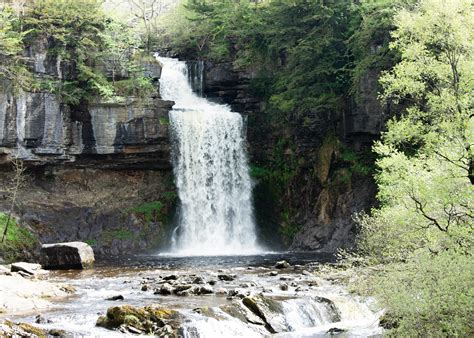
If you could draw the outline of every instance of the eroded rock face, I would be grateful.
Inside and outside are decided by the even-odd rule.
[[[85,269],[93,267],[94,262],[95,260],[93,250],[88,244],[81,242],[69,242],[65,243],[43,244],[41,250],[41,265],[47,269]]]
[[[0,212],[8,209],[7,188],[11,178],[10,161],[14,156],[22,160],[28,166],[27,184],[19,194],[15,217],[37,235],[41,243],[86,241],[92,245],[98,254],[119,254],[125,250],[140,251],[155,248],[163,234],[165,224],[174,202],[174,198],[164,197],[163,193],[174,194],[174,188],[171,176],[170,147],[168,125],[168,114],[174,102],[161,100],[157,89],[162,66],[152,56],[143,57],[144,74],[156,85],[156,92],[149,97],[144,98],[124,97],[116,102],[93,101],[74,105],[63,103],[59,97],[49,92],[26,92],[14,93],[7,83],[0,83]],[[37,78],[69,79],[73,76],[71,62],[62,60],[50,51],[54,47],[47,38],[38,37],[25,52],[31,70]],[[115,76],[116,80],[127,78],[126,72],[119,71]],[[112,76],[107,64],[100,64],[106,75]]]

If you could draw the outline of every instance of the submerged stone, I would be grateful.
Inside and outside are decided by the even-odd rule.
[[[283,269],[290,268],[291,266],[287,261],[283,260],[281,261],[276,262],[275,267],[275,268],[279,269]]]

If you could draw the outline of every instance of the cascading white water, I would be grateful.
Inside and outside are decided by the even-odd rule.
[[[181,204],[181,208],[179,225],[173,236],[172,253],[187,255],[222,255],[249,254],[258,252],[252,207],[251,184],[246,155],[242,115],[232,112],[228,106],[212,103],[194,93],[188,80],[186,63],[173,59],[159,57],[159,61],[164,65],[160,81],[160,89],[163,99],[175,101],[175,105],[170,114],[170,123],[173,146],[173,163],[176,183]]]

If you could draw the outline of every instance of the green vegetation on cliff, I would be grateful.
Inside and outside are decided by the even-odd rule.
[[[16,11],[8,5],[0,3],[0,77],[27,91],[48,91],[59,95],[64,103],[76,104],[98,98],[113,99],[119,96],[148,96],[155,90],[149,78],[145,76],[140,61],[139,41],[134,38],[132,29],[128,25],[115,21],[102,11],[102,0],[38,0],[30,3],[20,3],[21,9]],[[30,71],[24,51],[32,48],[46,48],[48,60],[56,62],[53,75],[51,69],[46,69],[46,74],[41,77],[34,77]]]

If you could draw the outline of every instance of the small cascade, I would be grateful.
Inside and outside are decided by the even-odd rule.
[[[199,97],[203,97],[204,69],[204,62],[201,60],[197,61],[190,61],[186,63],[188,72],[188,81],[190,84],[192,89]]]
[[[192,83],[199,82],[198,89],[202,90],[202,63],[196,63],[196,73],[191,78],[186,63],[173,59],[160,57],[159,61],[164,65],[160,82],[161,94],[164,99],[176,101],[170,116],[174,172],[180,200],[180,220],[172,241],[172,253],[187,255],[220,255],[257,253],[258,249],[252,206],[252,189],[245,149],[244,126],[242,116],[233,112],[226,106],[212,103],[193,92]]]

